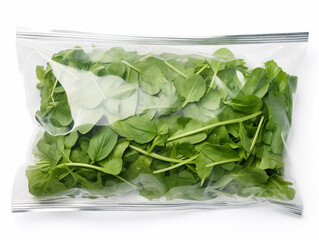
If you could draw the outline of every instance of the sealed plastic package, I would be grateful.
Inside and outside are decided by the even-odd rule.
[[[298,80],[297,68],[305,52],[308,33],[267,34],[226,36],[203,38],[131,37],[57,31],[42,32],[17,30],[17,47],[20,70],[24,78],[29,111],[37,128],[25,167],[17,173],[13,194],[12,211],[51,210],[149,210],[203,208],[215,209],[267,204],[280,207],[301,215],[302,203],[286,165],[289,154],[287,142],[292,123],[293,102]]]

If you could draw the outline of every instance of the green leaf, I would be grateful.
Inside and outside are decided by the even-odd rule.
[[[245,83],[242,89],[242,92],[246,95],[255,95],[260,98],[264,97],[264,96],[268,90],[268,84],[267,71],[264,69],[260,68],[256,68],[252,70],[250,74],[247,78]]]
[[[60,151],[58,149],[57,141],[57,137],[54,137],[49,134],[46,132],[43,137],[43,138],[38,141],[37,146],[38,151],[42,154],[48,159],[50,160],[50,162],[51,166],[55,166],[58,162],[62,156]]]
[[[243,59],[239,59],[229,49],[221,48],[210,55],[160,53],[159,55],[151,52],[141,54],[136,51],[129,52],[117,46],[106,51],[93,46],[89,53],[78,47],[61,51],[52,56],[52,61],[45,66],[37,66],[35,71],[39,81],[37,85],[41,98],[40,107],[36,113],[36,119],[44,128],[46,132],[37,142],[33,152],[37,161],[27,171],[30,192],[36,196],[52,195],[71,188],[82,188],[88,190],[80,193],[85,197],[108,196],[127,193],[133,189],[138,189],[141,196],[151,199],[189,199],[199,201],[213,199],[220,196],[276,199],[285,200],[294,198],[295,192],[291,183],[284,180],[285,143],[289,133],[292,118],[293,94],[296,89],[297,77],[288,74],[273,60],[266,62],[263,67],[248,69]]]
[[[228,160],[233,160],[238,161],[239,156],[237,152],[231,148],[230,148],[229,144],[221,145],[216,145],[206,144],[201,150],[199,156],[195,161],[196,169],[200,178],[202,179],[202,183],[210,174],[214,166],[208,167],[211,164],[221,164],[221,166],[228,170],[232,170],[235,166],[233,162],[228,162]]]
[[[216,110],[218,109],[220,105],[221,99],[225,98],[227,94],[226,93],[226,92],[221,89],[217,90],[213,89],[215,90],[212,90],[201,99],[200,104],[205,108],[211,110]]]
[[[105,158],[110,154],[114,147],[117,141],[117,135],[110,127],[106,126],[105,127],[101,127],[98,131],[90,140],[89,146],[88,149],[88,153],[92,161],[99,161]]]
[[[184,99],[183,108],[187,103],[192,102],[199,101],[201,98],[205,93],[206,89],[206,85],[204,79],[199,75],[194,74],[185,79],[180,77],[175,80],[174,83],[177,91]]]
[[[241,144],[244,149],[246,152],[250,152],[250,148],[252,143],[252,139],[247,136],[247,132],[243,123],[241,121],[239,124],[240,128],[239,129],[239,136],[241,140]]]
[[[88,164],[90,161],[90,159],[86,151],[80,148],[76,148],[72,150],[70,154],[70,160],[75,163],[83,163]]]
[[[187,118],[179,118],[175,125],[172,126],[176,127],[173,129],[171,125],[170,128],[171,126],[170,133],[172,133],[169,138],[173,138],[180,135],[197,129],[203,127],[202,123],[193,119]],[[184,142],[188,142],[192,144],[195,144],[204,141],[208,135],[204,132],[199,132],[186,137],[181,138],[173,141],[181,143]]]
[[[156,175],[142,173],[137,176],[133,181],[133,183],[141,187],[140,194],[145,197],[149,199],[151,199],[158,198],[162,196],[167,192],[167,188],[165,184],[166,183],[163,183],[159,177],[155,176]]]
[[[225,126],[219,126],[221,127],[214,128],[207,138],[207,142],[211,143],[209,144],[218,145],[218,144],[222,145],[228,142],[229,142],[230,138],[229,139],[229,134]]]
[[[236,181],[237,181],[242,184],[247,185],[258,185],[264,183],[266,183],[268,179],[269,178],[267,174],[264,170],[251,168],[245,168],[238,171],[239,172],[232,173],[232,175]]]
[[[250,114],[260,111],[262,107],[262,102],[260,98],[256,96],[252,95],[247,95],[247,96],[240,98],[234,98],[229,101],[223,102],[226,104],[231,106],[234,110],[245,113]]]
[[[274,175],[270,177],[268,181],[265,185],[265,186],[269,193],[270,191],[270,196],[275,196],[280,199],[282,200],[286,199],[290,200],[294,199],[295,195],[295,190],[291,187],[289,187],[293,185],[291,184],[293,183],[284,181],[283,178],[277,175]]]
[[[261,161],[258,167],[259,168],[264,170],[266,169],[270,169],[279,168],[283,167],[283,157],[280,155],[275,154],[271,152],[268,148],[264,148],[263,153],[261,159]]]
[[[288,120],[286,111],[287,109],[286,104],[286,100],[285,96],[281,93],[277,91],[274,91],[269,93],[268,100],[268,106],[269,120],[266,126],[267,129],[273,132],[273,134],[271,144],[271,150],[276,154],[282,154],[284,150],[283,136],[284,128],[290,127],[289,126],[289,120]]]
[[[119,135],[123,137],[127,137],[141,144],[146,143],[152,140],[157,134],[156,126],[155,126],[154,122],[147,118],[142,116],[135,116],[127,119],[123,121],[120,121],[113,125],[113,127],[114,131],[118,133]]]
[[[177,154],[180,154],[184,156],[185,157],[190,158],[194,156],[195,154],[196,156],[197,151],[195,149],[194,145],[188,142],[183,142],[179,144],[177,144],[176,150]]]
[[[160,91],[163,86],[164,80],[162,73],[159,68],[155,65],[154,64],[150,64],[147,62],[141,66],[137,65],[141,68],[139,79],[139,83],[142,90],[149,94],[156,94]]]
[[[143,173],[147,172],[151,172],[150,167],[152,163],[152,158],[149,157],[144,155],[139,155],[137,159],[131,164],[123,174],[124,177],[129,180],[134,179],[140,174]]]
[[[30,193],[35,196],[46,196],[55,194],[63,191],[67,189],[63,183],[61,183],[53,173],[44,172],[40,169],[35,168],[31,166],[29,166],[26,171],[26,175],[28,179],[28,184]]]
[[[101,161],[99,161],[99,165],[103,167],[104,171],[108,173],[113,175],[117,175],[121,172],[123,164],[122,156],[124,152],[127,148],[130,142],[131,141],[129,141],[125,139],[120,139],[122,140],[119,140],[113,150],[107,158]]]
[[[64,142],[65,140],[65,146],[70,149],[74,146],[77,141],[78,137],[78,135],[76,131],[73,131],[75,132],[71,132],[67,137],[66,135]]]

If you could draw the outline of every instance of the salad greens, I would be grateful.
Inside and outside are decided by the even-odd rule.
[[[29,192],[35,196],[46,196],[59,193],[71,188],[82,188],[87,190],[93,195],[98,194],[106,197],[135,190],[148,199],[157,199],[163,197],[169,200],[176,199],[206,200],[215,198],[221,195],[246,197],[250,196],[277,199],[293,199],[295,194],[292,184],[284,180],[285,141],[291,124],[292,106],[292,96],[296,89],[297,77],[288,75],[273,61],[266,62],[263,67],[249,69],[243,59],[236,58],[229,49],[221,48],[209,57],[191,54],[187,55],[179,55],[168,53],[161,54],[128,52],[121,48],[113,48],[107,51],[96,49],[88,53],[79,47],[55,53],[46,66],[37,66],[36,71],[41,99],[41,105],[36,114],[36,119],[46,130],[34,149],[34,154],[38,160],[34,165],[28,167],[26,173],[29,183]],[[76,120],[69,93],[54,69],[55,65],[80,71],[86,76],[83,83],[77,80],[82,92],[78,100],[83,109],[77,116],[81,116],[81,125]],[[93,79],[98,90],[85,87],[89,78]]]

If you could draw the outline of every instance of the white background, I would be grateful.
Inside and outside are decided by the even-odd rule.
[[[141,1],[137,0],[125,1],[65,0],[37,1],[33,0],[21,1],[1,1],[0,10],[1,23],[0,40],[0,87],[1,91],[0,132],[0,239],[166,239],[211,239],[215,238],[230,239],[319,239],[319,161],[318,152],[319,144],[318,117],[319,45],[318,8],[313,1],[281,1],[277,0],[253,1],[220,1],[173,1]],[[289,215],[270,208],[252,208],[211,211],[143,212],[87,212],[11,213],[11,194],[14,175],[18,167],[24,163],[27,148],[33,133],[33,127],[31,119],[26,110],[25,96],[22,78],[18,72],[15,44],[15,27],[27,27],[45,29],[67,29],[130,35],[165,35],[192,36],[228,34],[311,31],[307,53],[300,69],[294,125],[294,129],[291,142],[292,174],[298,183],[298,187],[304,203],[304,213],[301,218]]]

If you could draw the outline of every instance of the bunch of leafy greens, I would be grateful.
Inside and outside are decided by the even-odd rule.
[[[113,48],[107,51],[96,49],[89,53],[84,52],[80,47],[59,52],[52,57],[52,62],[76,69],[90,72],[99,77],[114,76],[128,84],[134,84],[139,87],[129,90],[124,87],[117,97],[124,100],[134,94],[139,97],[120,105],[114,101],[107,105],[103,99],[96,101],[91,96],[83,98],[89,114],[96,120],[92,123],[74,127],[74,121],[68,101],[68,94],[53,72],[51,64],[37,67],[36,71],[39,82],[37,86],[41,94],[41,106],[35,117],[47,130],[36,145],[34,152],[38,160],[33,166],[29,166],[26,172],[30,193],[36,196],[45,196],[55,194],[71,188],[83,188],[103,196],[109,196],[135,190],[148,199],[157,199],[163,197],[169,200],[174,199],[209,200],[222,194],[233,196],[280,199],[293,199],[295,194],[292,184],[284,180],[284,161],[285,151],[284,142],[291,124],[292,106],[292,95],[296,90],[297,77],[288,75],[273,61],[266,62],[263,67],[248,70],[243,59],[238,59],[227,48],[218,49],[210,58],[198,55],[177,55],[169,53],[140,55],[136,52],[127,52],[120,48]],[[105,113],[110,111],[109,107],[116,107],[115,112],[124,112],[124,116],[111,123],[110,116]],[[131,113],[125,115],[125,110]]]

